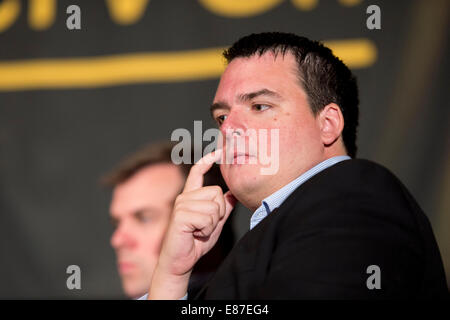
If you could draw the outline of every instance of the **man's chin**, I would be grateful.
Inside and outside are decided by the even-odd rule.
[[[239,195],[252,193],[257,190],[258,190],[264,179],[264,176],[260,174],[259,166],[251,165],[239,165],[231,168],[227,168],[226,172],[224,172],[224,178],[230,190],[236,197],[239,201]]]
[[[131,299],[134,299],[139,298],[148,293],[149,288],[147,287],[143,287],[141,282],[138,287],[137,283],[136,285],[128,285],[128,284],[123,286],[125,294]]]
[[[134,270],[134,272],[129,272],[125,274],[121,274],[121,278],[122,286],[124,292],[128,297],[133,299],[141,297],[145,294],[148,293],[149,285],[148,277],[139,272],[135,272],[138,270]]]

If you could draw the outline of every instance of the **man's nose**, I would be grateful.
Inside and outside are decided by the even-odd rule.
[[[118,225],[116,229],[113,233],[110,240],[112,248],[118,249],[124,247],[133,247],[136,245],[136,241],[131,232],[127,229],[129,229],[123,222]]]
[[[242,113],[236,110],[232,110],[227,116],[227,117],[220,127],[222,133],[225,137],[229,136],[233,134],[243,134],[247,128],[246,127],[246,123]]]

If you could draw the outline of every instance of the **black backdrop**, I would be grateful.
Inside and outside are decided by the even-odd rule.
[[[168,139],[175,128],[186,128],[193,132],[193,120],[203,120],[204,130],[214,125],[209,117],[209,107],[215,92],[221,67],[207,50],[225,47],[250,32],[289,31],[341,47],[342,57],[351,66],[359,80],[361,104],[359,138],[359,157],[372,159],[386,165],[406,184],[431,219],[448,272],[450,267],[450,202],[450,145],[448,92],[449,52],[448,30],[449,2],[445,0],[385,1],[330,0],[312,1],[265,0],[254,6],[261,7],[245,12],[238,1],[232,1],[220,12],[220,5],[225,1],[203,0],[194,1],[132,0],[137,11],[127,11],[126,0],[43,1],[38,5],[32,1],[0,0],[0,298],[118,298],[122,296],[113,253],[108,241],[112,231],[108,217],[109,193],[98,186],[98,178],[128,153],[151,141]],[[381,30],[369,30],[366,26],[366,7],[376,3],[381,9]],[[82,290],[68,290],[66,268],[72,264],[80,265]],[[76,3],[81,9],[81,30],[68,30],[66,7]],[[188,61],[192,51],[201,55],[193,70],[165,73],[164,68],[178,70],[173,61]],[[235,225],[240,235],[248,226],[248,211],[239,210]],[[370,46],[362,51],[362,61],[358,60],[358,50],[347,47],[355,39]],[[148,65],[143,77],[133,67],[140,58]],[[203,61],[209,66],[205,72],[197,72]],[[151,73],[160,66],[163,73]]]

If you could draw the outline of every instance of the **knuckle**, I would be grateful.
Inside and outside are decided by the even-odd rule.
[[[213,201],[214,211],[214,213],[216,213],[220,211],[220,206],[217,202]]]
[[[209,205],[205,206],[205,212],[211,215],[214,214],[216,214],[220,209],[220,207],[218,203],[214,201],[208,201],[207,204]]]
[[[212,217],[212,224],[214,225],[219,221],[219,217],[218,213],[214,213],[211,217]]]
[[[220,186],[216,185],[212,185],[214,186],[208,186],[207,188],[214,192],[214,193],[221,194],[222,194],[222,190]]]

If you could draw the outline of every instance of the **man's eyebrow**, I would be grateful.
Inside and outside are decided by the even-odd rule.
[[[231,109],[230,105],[228,103],[219,101],[220,102],[216,102],[211,105],[210,109],[211,117],[216,109]]]
[[[247,93],[238,95],[238,101],[243,102],[247,102],[255,98],[263,95],[272,97],[277,99],[282,100],[282,96],[276,92],[272,91],[268,89],[265,88],[254,92]]]
[[[132,214],[134,217],[138,217],[146,214],[155,215],[159,213],[159,210],[153,207],[144,207],[139,209],[138,209],[132,212]]]
[[[241,94],[238,95],[238,101],[242,102],[246,102],[263,95],[272,97],[281,100],[283,99],[281,95],[274,91],[265,88],[260,90],[253,92]],[[211,115],[213,115],[213,112],[217,109],[231,109],[230,105],[225,102],[220,101],[213,103],[210,108]]]

